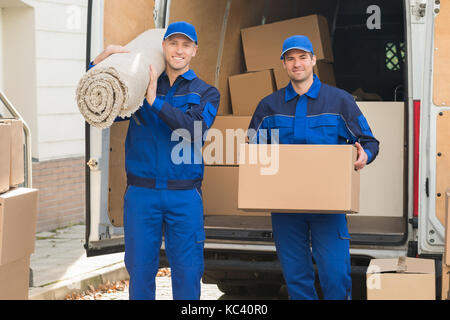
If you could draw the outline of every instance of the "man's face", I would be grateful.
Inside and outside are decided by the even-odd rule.
[[[171,69],[176,70],[182,70],[188,67],[192,58],[196,55],[198,46],[194,42],[184,35],[180,34],[174,34],[163,41],[162,45],[166,63]]]
[[[302,50],[296,49],[292,49],[284,53],[283,66],[287,73],[290,79],[295,82],[302,82],[309,79],[313,76],[313,69],[316,63],[316,56],[312,55],[308,52]]]

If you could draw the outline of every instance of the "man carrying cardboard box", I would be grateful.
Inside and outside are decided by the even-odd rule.
[[[284,68],[291,80],[287,86],[266,97],[260,101],[250,123],[248,134],[250,143],[313,144],[355,144],[358,156],[354,165],[356,170],[360,170],[367,164],[372,162],[378,154],[379,143],[374,137],[368,124],[351,95],[340,89],[321,83],[313,71],[316,60],[311,42],[306,36],[297,35],[287,38],[284,42],[281,57]],[[272,213],[272,224],[275,243],[287,285],[290,299],[317,299],[314,283],[315,278],[312,260],[312,256],[317,264],[320,283],[325,299],[351,299],[351,290],[349,236],[345,214]]]
[[[162,43],[166,66],[165,71],[158,79],[150,66],[150,79],[143,105],[130,120],[125,146],[125,162],[128,186],[124,198],[125,263],[130,276],[130,299],[155,299],[155,278],[159,264],[159,255],[164,228],[165,249],[172,272],[173,299],[200,299],[200,282],[203,272],[203,245],[205,238],[203,223],[203,207],[200,188],[203,177],[203,162],[174,163],[173,149],[181,138],[193,155],[201,153],[203,135],[213,124],[220,101],[220,94],[216,88],[199,79],[190,67],[190,62],[197,52],[197,35],[194,26],[185,22],[176,22],[169,25]],[[91,65],[100,62],[112,53],[126,52],[122,46],[111,46],[98,56]]]

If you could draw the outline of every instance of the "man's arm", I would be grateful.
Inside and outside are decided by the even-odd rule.
[[[267,114],[266,113],[267,108],[263,100],[259,102],[259,103],[251,119],[247,133],[248,139],[249,144],[271,144],[271,139],[269,130],[265,127],[264,123],[264,119]]]
[[[144,101],[144,106],[140,109],[143,112],[156,112],[161,119],[173,130],[184,129],[190,132],[188,136],[184,135],[182,131],[179,131],[182,136],[190,141],[193,141],[199,138],[202,138],[204,134],[213,124],[217,113],[220,101],[220,93],[215,87],[211,87],[200,97],[200,104],[192,106],[185,112],[178,108],[174,107],[169,103],[158,98],[155,99],[151,106],[146,97]],[[199,127],[201,126],[201,131],[195,129],[195,123],[197,122]]]
[[[159,117],[173,130],[183,129],[188,131],[188,135],[184,134],[183,130],[179,130],[180,135],[189,141],[193,141],[197,139],[202,139],[204,134],[213,124],[219,107],[220,99],[220,93],[216,88],[211,86],[204,92],[200,98],[200,102],[198,105],[194,105],[185,112],[178,108],[174,107],[169,103],[161,99],[156,96],[157,82],[157,77],[150,64],[150,78],[144,105],[140,110],[143,112],[156,112]],[[201,124],[201,132],[195,129],[195,123]]]
[[[374,161],[379,151],[379,141],[374,136],[367,121],[354,100],[352,96],[348,95],[343,102],[344,103],[342,115],[344,119],[346,127],[342,131],[347,133],[344,137],[348,139],[350,143],[354,143],[358,151],[358,158],[354,165],[357,170],[362,169],[367,164],[369,164]]]

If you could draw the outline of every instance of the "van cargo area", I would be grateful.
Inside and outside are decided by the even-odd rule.
[[[375,136],[380,142],[380,154],[374,162],[361,171],[361,208],[359,214],[347,216],[351,237],[351,246],[356,247],[361,245],[382,246],[400,246],[405,243],[407,230],[406,206],[407,196],[407,161],[408,141],[405,135],[408,131],[406,118],[408,106],[404,101],[406,86],[405,78],[407,73],[403,1],[286,1],[258,2],[262,16],[258,24],[264,23],[268,28],[273,23],[304,16],[317,15],[325,17],[328,25],[333,58],[332,64],[337,87],[353,94],[361,110],[365,115]],[[207,204],[205,210],[205,226],[207,234],[207,241],[260,241],[264,243],[272,243],[270,216],[248,216],[241,212],[221,214],[208,209],[215,206]],[[229,23],[224,36],[231,38],[233,33],[237,42],[225,41],[220,74],[227,71],[225,62],[230,58],[224,55],[231,50],[227,46],[241,46],[240,30],[253,26],[241,17],[255,11],[255,1],[246,2],[232,1],[230,6],[222,9],[228,11],[228,20],[222,24]],[[226,197],[232,194],[223,190],[229,186],[233,189],[236,185],[221,183],[220,173],[210,178],[207,171],[224,170],[223,179],[229,179],[230,166],[225,174],[225,168],[215,167],[205,168],[204,187],[212,190],[203,190],[205,197],[212,195],[216,186],[217,198]],[[199,11],[186,13],[187,8],[183,7],[183,15],[189,16],[198,26],[200,39],[211,31],[205,26],[211,21],[205,18],[208,12]],[[246,69],[244,52],[233,56],[233,63],[240,60],[240,70],[236,73],[245,73]],[[171,7],[171,21],[181,18],[181,12],[178,16],[173,0]],[[222,111],[228,107],[226,96],[220,107]],[[376,10],[381,10],[382,21],[377,21]],[[218,36],[225,31],[217,21]],[[367,12],[369,7],[375,8],[373,12]],[[228,90],[222,90],[222,95],[226,94]],[[196,63],[204,64],[199,58]],[[202,1],[190,1],[194,4]],[[209,183],[208,179],[217,179]],[[302,34],[302,30],[295,31]],[[264,51],[264,47],[257,50]]]
[[[412,188],[409,161],[412,128],[408,128],[413,108],[408,102],[407,24],[405,2],[401,0],[209,0],[173,0],[158,2],[164,4],[164,18],[158,17],[154,26],[144,25],[143,29],[182,20],[192,23],[197,27],[199,50],[190,66],[201,79],[217,87],[221,94],[219,112],[212,127],[220,130],[241,128],[246,131],[255,105],[238,106],[255,98],[238,96],[250,92],[256,96],[263,94],[258,88],[264,87],[264,91],[281,89],[286,82],[279,57],[281,45],[277,49],[276,64],[265,64],[251,57],[262,57],[269,51],[261,43],[282,42],[284,38],[276,38],[267,31],[273,26],[293,34],[312,32],[313,44],[317,49],[318,64],[315,72],[323,82],[333,85],[352,94],[368,122],[374,135],[380,142],[380,151],[376,160],[360,172],[360,208],[358,213],[347,216],[350,235],[354,299],[365,298],[365,273],[371,259],[384,257],[373,255],[374,250],[380,252],[407,252],[409,256],[415,256],[417,250],[411,236],[412,229],[417,227],[417,220],[407,218]],[[206,164],[203,184],[204,222],[206,233],[204,283],[217,283],[222,291],[231,293],[237,290],[278,290],[283,280],[274,244],[270,212],[249,213],[238,209],[238,164],[233,163]],[[108,216],[113,230],[108,240],[112,245],[109,252],[124,248],[119,239],[123,224],[123,196],[126,189],[126,176],[124,170],[124,144],[128,122],[119,122],[111,126],[109,138]],[[125,44],[134,37],[114,36],[115,29],[105,23],[104,44]],[[266,86],[253,87],[250,81],[238,83],[239,78],[256,77],[264,74],[259,78],[269,82]],[[110,14],[109,20],[121,8],[105,4],[104,11]],[[87,254],[96,255],[96,241],[90,241],[91,251]],[[163,249],[161,251],[161,266],[168,266]],[[297,29],[288,26],[295,21],[304,27]],[[258,37],[258,28],[265,28],[260,39],[251,38]],[[131,30],[121,32],[137,33],[135,29]],[[244,83],[248,90],[241,90]]]

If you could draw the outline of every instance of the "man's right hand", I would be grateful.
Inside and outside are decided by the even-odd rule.
[[[128,53],[131,51],[126,48],[122,46],[118,45],[108,45],[106,49],[105,49],[93,60],[93,64],[96,65],[102,61],[107,58],[111,55],[117,53]]]

